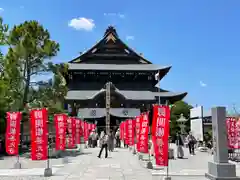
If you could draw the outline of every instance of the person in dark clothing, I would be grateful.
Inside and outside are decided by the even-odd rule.
[[[195,137],[193,136],[191,132],[190,132],[188,136],[187,137],[188,144],[189,152],[191,155],[195,155],[194,148],[196,141]]]
[[[90,129],[89,131],[88,143],[88,147],[92,147],[92,131]]]
[[[101,144],[101,149],[99,153],[98,158],[101,158],[101,155],[104,148],[105,150],[105,158],[109,157],[108,156],[108,136],[105,131],[104,131],[100,138]]]
[[[182,139],[182,135],[178,133],[176,135],[176,139],[177,153],[177,157],[179,158],[183,158],[184,154],[183,148],[184,144],[183,140]]]
[[[118,129],[115,135],[116,141],[116,147],[120,148],[121,146],[120,136],[120,132],[119,129]]]

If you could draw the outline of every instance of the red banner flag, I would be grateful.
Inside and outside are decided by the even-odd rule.
[[[127,145],[129,145],[129,141],[128,128],[128,121],[127,119],[124,123],[124,143]]]
[[[80,120],[80,137],[84,137],[84,121]]]
[[[137,144],[139,140],[140,128],[140,116],[137,116],[136,119],[136,123],[135,127],[136,131],[136,138],[137,142],[136,142]]]
[[[137,146],[138,151],[144,153],[148,153],[148,133],[149,129],[148,122],[148,113],[145,113],[141,115],[140,123],[140,127],[139,140]]]
[[[44,109],[35,109],[31,110],[30,114],[31,130],[31,159],[34,160],[46,160],[48,157],[48,128],[47,123],[48,117],[48,113],[46,108],[42,108]]]
[[[73,118],[69,117],[67,119],[67,133],[68,131],[67,137],[68,135],[67,140],[67,147],[70,148],[74,148],[75,146],[75,134],[74,130],[75,126],[74,128],[75,123]]]
[[[92,131],[96,129],[96,124],[91,124],[91,131]]]
[[[125,121],[127,122],[127,128],[128,134],[127,132],[128,136],[127,138],[128,140],[128,145],[132,146],[133,144],[134,146],[134,131],[133,122],[134,121],[130,120]]]
[[[156,164],[162,166],[168,166],[168,144],[169,130],[170,110],[168,106],[160,105],[154,105],[153,108],[153,112],[152,131],[153,141],[155,154]]]
[[[236,123],[236,134],[235,132],[236,138],[235,149],[239,149],[240,147],[240,120],[239,117]]]
[[[92,129],[92,124],[88,123],[88,136],[89,136],[92,130],[91,127]]]
[[[89,127],[87,122],[84,122],[84,140],[87,141],[88,141],[89,130],[88,127]]]
[[[237,130],[237,123],[236,118],[232,117],[228,117],[226,121],[227,133],[228,142],[228,146],[231,150],[232,149],[236,148],[237,140],[236,142]]]
[[[6,147],[6,152],[10,155],[18,155],[19,151],[18,152],[19,148],[18,147],[20,143],[20,123],[22,116],[21,117],[21,112],[7,112],[7,119],[6,136],[6,141],[5,139]]]
[[[55,145],[55,149],[58,150],[65,150],[66,142],[66,137],[67,121],[67,115],[65,114],[55,114],[54,117],[55,127],[56,133],[56,137],[55,141],[56,141]]]
[[[123,125],[124,125],[122,121],[120,124],[119,130],[120,128],[120,139],[123,140],[124,134],[124,130]]]
[[[76,127],[76,144],[80,144],[81,130],[81,123],[79,119],[75,119]]]

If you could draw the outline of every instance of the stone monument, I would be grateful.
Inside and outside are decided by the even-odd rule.
[[[212,119],[212,126],[213,146],[213,162],[208,162],[208,173],[205,174],[205,177],[212,180],[240,180],[240,178],[236,176],[236,167],[234,164],[230,164],[228,161],[228,146],[227,142],[226,121],[226,111],[225,107],[215,107],[211,109]]]

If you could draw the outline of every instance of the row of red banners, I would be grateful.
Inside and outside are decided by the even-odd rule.
[[[84,140],[87,141],[89,134],[92,130],[96,128],[95,124],[88,123],[81,120],[73,117],[69,117],[65,114],[55,114],[54,117],[55,131],[56,129],[55,150],[63,150],[67,147],[68,148],[73,148],[76,144],[80,144],[80,138],[84,136]],[[48,112],[46,108],[41,109],[34,109],[30,111],[30,116],[31,138],[31,156],[32,160],[46,160],[48,156]],[[20,125],[22,116],[20,112],[7,112],[7,117],[6,140],[6,152],[10,155],[19,155],[20,133]]]
[[[67,148],[73,148],[75,145],[80,143],[80,138],[83,137],[86,142],[90,131],[96,128],[96,124],[90,124],[74,117],[69,117],[65,114],[55,114],[54,119],[56,134],[56,150],[64,150],[67,144]],[[154,105],[153,110],[152,128],[151,130],[152,140],[154,147],[156,161],[157,165],[168,166],[168,142],[169,130],[170,110],[168,106]],[[31,156],[32,160],[43,160],[47,159],[48,151],[48,110],[44,108],[42,109],[34,109],[30,111],[31,137]],[[144,153],[148,153],[148,142],[150,131],[148,123],[148,113],[144,113],[134,119],[128,119],[120,124],[120,138],[128,145],[132,146],[137,143],[137,151]],[[20,141],[20,124],[22,116],[20,112],[7,112],[6,144],[6,152],[10,155],[18,155],[18,148]],[[228,138],[228,144],[229,148],[240,148],[240,122],[237,118],[228,117],[226,123]]]
[[[168,106],[156,105],[153,106],[152,132],[151,132],[154,149],[155,154],[156,164],[162,166],[168,166],[168,144],[169,130],[170,110]],[[149,153],[148,150],[148,142],[150,131],[150,129],[148,123],[149,121],[148,116],[149,118],[148,113],[144,113],[134,119],[130,119],[125,121],[120,124],[120,137],[124,142],[126,144],[130,146],[133,146],[136,142],[137,146],[137,150],[142,153]]]

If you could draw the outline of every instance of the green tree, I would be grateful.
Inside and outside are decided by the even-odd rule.
[[[57,53],[59,50],[59,44],[56,42],[50,39],[50,35],[48,31],[40,24],[36,21],[26,21],[19,25],[13,27],[9,34],[8,40],[10,45],[9,52],[9,56],[16,58],[18,64],[19,72],[23,80],[21,86],[23,90],[22,92],[21,105],[21,110],[24,106],[26,102],[27,103],[29,99],[29,91],[31,84],[31,77],[35,75],[42,75],[40,74],[49,70],[46,61],[57,55]]]
[[[1,50],[1,47],[6,45],[7,43],[6,39],[6,35],[8,31],[8,25],[3,23],[3,20],[0,16],[0,108],[0,134],[4,133],[5,131],[5,113],[7,109],[6,104],[8,103],[6,103],[8,99],[7,96],[8,90],[8,84],[5,80],[3,75],[4,68],[3,66],[4,56]]]
[[[172,106],[171,111],[171,115],[170,132],[171,136],[173,136],[177,133],[176,132],[180,130],[179,126],[177,122],[177,121],[180,117],[182,113],[183,115],[186,119],[188,119],[189,120],[185,123],[186,125],[186,131],[189,131],[190,129],[190,120],[189,122],[190,114],[190,109],[193,107],[187,103],[183,101],[179,101],[177,102]]]
[[[1,16],[0,19],[0,46],[6,45],[6,34],[8,31],[8,25],[3,23],[3,20]],[[0,51],[0,59],[1,63],[3,59],[3,53],[1,52],[1,48]]]
[[[31,91],[31,101],[29,102],[33,102],[29,105],[32,107],[48,107],[49,111],[49,114],[60,113],[65,112],[63,105],[64,103],[64,97],[66,96],[67,90],[66,84],[64,76],[66,76],[67,72],[68,72],[68,68],[67,64],[57,64],[49,63],[48,65],[49,69],[53,74],[53,79],[51,79],[47,82],[45,82],[41,81],[36,84],[38,84],[38,88],[34,90],[33,88]]]

